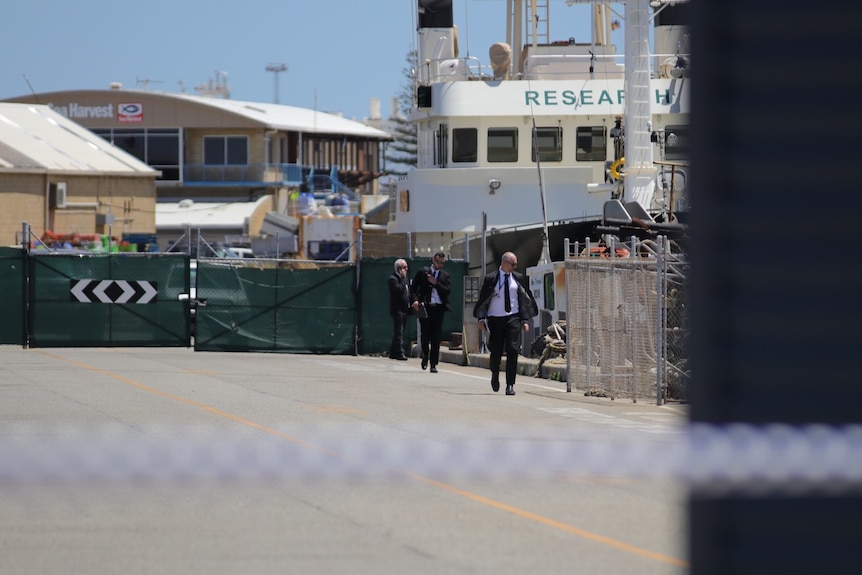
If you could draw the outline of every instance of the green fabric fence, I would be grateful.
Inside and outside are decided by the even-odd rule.
[[[24,316],[25,302],[24,293],[24,283],[26,278],[25,267],[25,252],[22,248],[0,247],[0,344],[10,344],[25,345]]]

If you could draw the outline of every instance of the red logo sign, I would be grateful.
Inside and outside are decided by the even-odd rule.
[[[117,120],[121,123],[139,123],[143,121],[143,105],[140,103],[119,103],[117,109]]]

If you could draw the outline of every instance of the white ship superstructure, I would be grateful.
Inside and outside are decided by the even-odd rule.
[[[417,233],[416,247],[422,248],[422,234],[431,234],[439,247],[441,231],[453,238],[480,231],[485,213],[488,228],[531,225],[547,221],[600,221],[607,200],[636,201],[650,213],[665,216],[685,208],[684,174],[678,170],[670,183],[665,168],[655,162],[684,160],[689,107],[686,72],[690,64],[687,30],[671,18],[668,25],[654,27],[655,43],[666,53],[650,53],[649,32],[665,9],[674,8],[666,3],[635,0],[625,3],[625,55],[608,42],[611,13],[606,5],[591,3],[594,35],[588,41],[550,36],[550,0],[507,0],[507,29],[501,42],[489,47],[489,64],[458,56],[458,31],[453,24],[451,0],[419,0],[415,105],[407,118],[418,126],[418,166],[401,179],[390,202],[389,231]],[[672,205],[667,191],[674,183],[677,187]]]

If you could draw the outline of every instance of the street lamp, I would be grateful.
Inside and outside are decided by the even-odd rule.
[[[279,86],[278,77],[279,73],[286,71],[288,69],[286,64],[282,63],[276,63],[274,64],[270,64],[266,66],[266,71],[274,73],[274,103],[279,104]]]

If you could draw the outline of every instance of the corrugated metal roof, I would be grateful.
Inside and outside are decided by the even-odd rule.
[[[186,94],[160,93],[160,95],[186,100],[241,115],[275,129],[298,131],[308,133],[339,134],[389,140],[393,138],[389,133],[337,115],[310,109],[278,104],[259,103]]]
[[[92,172],[102,174],[137,174],[156,175],[157,171],[136,158],[44,105],[0,103],[0,169],[41,169],[62,172]]]
[[[176,203],[157,203],[155,220],[157,231],[182,230],[191,225],[192,229],[202,228],[211,229],[233,229],[244,227],[244,223],[251,217],[263,202],[271,201],[270,197],[263,197],[253,202],[199,202],[186,199]]]

